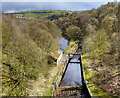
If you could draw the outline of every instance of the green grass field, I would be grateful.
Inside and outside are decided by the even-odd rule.
[[[53,16],[51,15],[61,16],[59,15],[64,15],[68,13],[71,13],[71,11],[63,10],[33,10],[29,11],[26,11],[13,14],[16,16],[23,16],[27,18],[35,18],[33,19],[40,18],[47,18]]]

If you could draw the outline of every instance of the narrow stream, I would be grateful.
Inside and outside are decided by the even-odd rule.
[[[68,43],[69,41],[64,38],[61,38],[57,41],[59,41],[61,50],[64,51],[66,51],[64,50],[68,47]]]

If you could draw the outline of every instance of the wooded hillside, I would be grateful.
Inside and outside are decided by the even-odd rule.
[[[93,72],[91,77],[88,79],[91,81],[106,92],[110,95],[119,95],[119,87],[118,76],[120,75],[118,71],[118,66],[120,63],[119,59],[120,57],[118,51],[119,45],[118,41],[119,39],[118,30],[118,26],[119,10],[118,10],[120,6],[118,8],[118,3],[109,3],[105,5],[103,5],[97,9],[94,9],[86,11],[78,12],[76,11],[71,14],[69,14],[65,17],[62,17],[53,21],[56,24],[60,27],[63,32],[63,36],[67,38],[69,40],[73,39],[76,40],[80,40],[80,41],[82,45],[82,50],[84,57],[87,61],[87,69],[92,70],[91,72]]]
[[[29,95],[28,88],[28,80],[37,80],[40,75],[44,77],[48,77],[49,71],[51,67],[56,65],[56,57],[58,56],[57,52],[60,47],[59,43],[56,39],[61,36],[61,30],[63,35],[66,39],[75,41],[79,39],[82,46],[82,50],[83,64],[85,70],[86,70],[88,82],[92,82],[109,95],[119,96],[119,85],[120,85],[118,76],[120,76],[119,72],[118,67],[120,63],[119,58],[120,58],[119,51],[120,47],[119,42],[119,33],[118,35],[120,12],[120,4],[116,3],[109,3],[101,6],[97,9],[94,9],[86,11],[76,11],[61,15],[59,17],[54,16],[46,17],[54,21],[46,19],[37,19],[18,18],[11,14],[3,14],[2,29],[2,65],[3,63],[2,71],[3,69],[2,78],[2,85],[3,95],[12,96],[16,95],[21,96]],[[28,18],[31,17],[31,14],[28,14]],[[43,17],[46,18],[45,12]],[[34,16],[32,12],[32,17]],[[38,18],[38,16],[34,17]],[[45,85],[48,83],[44,84]]]
[[[27,82],[32,79],[35,80],[37,79],[39,75],[46,77],[48,76],[48,72],[50,68],[51,67],[56,65],[56,62],[55,57],[59,48],[59,43],[56,39],[62,35],[60,33],[61,31],[55,24],[50,21],[46,19],[42,20],[33,19],[29,20],[25,19],[15,19],[13,16],[9,15],[4,15],[3,13],[2,30],[2,61],[3,65],[2,84],[3,95],[11,96],[16,95],[29,95],[29,93],[27,89]]]

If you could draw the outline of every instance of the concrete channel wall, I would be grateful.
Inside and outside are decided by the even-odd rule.
[[[57,61],[57,64],[60,64],[61,68],[57,74],[57,77],[55,81],[54,80],[53,92],[53,96],[55,96],[55,92],[56,90],[59,86],[61,82],[63,75],[64,74],[68,64],[69,60],[72,56],[73,55],[69,55],[69,53],[64,54],[62,53],[61,53]],[[76,53],[77,49],[78,51],[78,45],[76,45],[73,47],[72,48],[70,52],[70,53],[74,53],[72,54]]]
[[[87,81],[85,79],[84,70],[84,66],[83,68],[82,62],[79,62],[82,64],[80,64],[81,66],[82,78],[84,79],[82,79],[87,89],[90,96],[93,96],[90,90],[87,85]],[[80,58],[81,60],[82,61],[82,57]]]
[[[72,88],[70,87],[64,86],[66,87],[60,87],[60,84],[67,68],[67,66],[69,62],[70,58],[72,58],[73,55],[70,55],[76,53],[77,49],[78,51],[79,45],[75,45],[75,46],[71,48],[71,52],[70,50],[69,53],[64,54],[62,51],[57,62],[58,66],[59,66],[59,63],[61,67],[58,73],[57,72],[57,77],[55,81],[54,80],[53,91],[53,96],[57,96],[57,93],[59,97],[60,96],[61,96],[59,93],[62,93],[62,97],[63,96],[68,95],[69,97],[69,93],[72,92],[73,95],[74,93],[75,92],[80,93],[82,88],[81,87],[77,87],[77,86]],[[87,96],[92,96],[92,94],[87,85],[87,82],[85,80],[84,69],[82,63],[83,62],[80,62],[81,70],[82,80],[83,84],[83,88],[86,88],[85,92],[87,92]],[[82,61],[81,54],[80,56],[80,61]],[[61,92],[62,90],[64,93],[64,94]],[[71,89],[69,92],[68,89]]]

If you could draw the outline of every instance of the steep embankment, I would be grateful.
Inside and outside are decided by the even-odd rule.
[[[87,79],[91,81],[95,84],[105,92],[106,92],[110,95],[119,95],[119,90],[118,76],[120,75],[118,72],[118,68],[119,62],[118,57],[119,59],[118,50],[119,46],[118,45],[118,39],[119,41],[118,34],[118,17],[119,13],[118,12],[118,8],[119,8],[117,3],[109,3],[105,5],[103,5],[97,9],[93,9],[89,11],[75,12],[71,13],[64,17],[62,17],[53,21],[56,24],[62,29],[63,33],[63,34],[67,39],[72,40],[70,39],[79,40],[82,44],[82,51],[84,55],[83,61],[87,60],[87,64],[86,62],[82,62],[87,65],[82,65],[86,68],[92,73],[91,76],[87,77]],[[99,94],[97,95],[98,92],[94,90],[96,94],[97,97]]]
[[[9,15],[4,15],[3,13],[2,30],[2,48],[3,46],[2,53],[2,59],[3,67],[2,80],[3,86],[2,84],[3,94],[4,95],[10,96],[15,95],[28,95],[30,94],[29,89],[32,82],[32,81],[30,83],[30,80],[37,80],[38,78],[43,77],[40,79],[44,80],[49,77],[49,72],[52,67],[56,66],[56,60],[54,59],[57,55],[57,52],[56,52],[59,48],[59,42],[55,39],[59,36],[61,36],[60,33],[61,31],[55,24],[48,20],[38,20],[32,19],[34,20],[22,19],[16,19],[13,17]],[[51,55],[52,53],[52,57]]]

